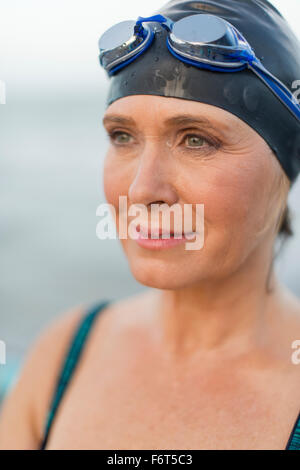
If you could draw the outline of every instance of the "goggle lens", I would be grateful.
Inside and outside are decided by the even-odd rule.
[[[114,25],[104,32],[100,38],[98,43],[100,51],[105,50],[111,50],[115,48],[119,47],[124,43],[128,42],[134,33],[134,27],[136,22],[132,20],[127,20]]]
[[[135,29],[136,21],[128,20],[119,23],[113,26],[105,32],[100,38],[98,43],[100,52],[99,58],[101,65],[108,70],[115,66],[128,56],[136,53],[141,43],[143,43],[146,33],[142,25],[138,29],[139,33],[136,32],[137,28]]]
[[[174,23],[172,30],[172,34],[179,40],[190,42],[203,43],[214,43],[225,36],[227,31],[226,23],[216,16],[210,15],[198,14],[186,17]]]

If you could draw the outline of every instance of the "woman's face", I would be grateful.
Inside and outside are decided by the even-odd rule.
[[[136,279],[143,284],[158,288],[173,289],[188,286],[204,280],[220,279],[235,271],[255,253],[258,247],[273,240],[278,204],[276,197],[281,171],[279,163],[262,137],[236,116],[218,107],[188,100],[150,95],[134,95],[118,99],[107,108],[103,121],[110,140],[104,167],[104,188],[107,201],[115,207],[117,230],[119,230],[119,196],[127,196],[127,208],[134,204],[143,204],[148,211],[149,230],[151,226],[151,204],[181,205],[184,215],[184,204],[193,204],[193,229],[196,229],[195,204],[204,204],[204,244],[201,249],[187,250],[184,242],[175,246],[153,251],[146,248],[130,237],[120,240],[130,263],[131,270]],[[128,224],[136,217],[132,216],[128,218]]]

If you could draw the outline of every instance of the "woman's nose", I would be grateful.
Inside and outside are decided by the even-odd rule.
[[[128,191],[128,197],[131,204],[140,204],[149,205],[155,203],[165,203],[171,205],[177,202],[178,196],[175,188],[173,184],[174,170],[170,167],[171,162],[169,157],[162,152],[161,145],[159,147],[155,144],[146,144],[144,150],[140,156],[138,165]]]

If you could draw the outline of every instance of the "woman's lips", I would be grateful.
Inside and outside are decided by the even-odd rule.
[[[195,233],[191,232],[187,234],[176,232],[177,239],[174,235],[174,232],[170,231],[163,230],[160,228],[152,228],[152,236],[158,237],[160,238],[151,238],[151,229],[147,230],[139,225],[136,228],[138,235],[135,241],[141,246],[148,249],[155,250],[159,250],[176,246],[185,242],[192,239],[195,235]],[[162,238],[162,234],[170,234],[170,238]]]

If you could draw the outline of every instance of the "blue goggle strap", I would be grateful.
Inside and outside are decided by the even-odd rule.
[[[280,81],[269,72],[261,63],[258,59],[255,61],[253,61],[247,65],[267,86],[271,89],[282,102],[286,106],[288,107],[291,112],[295,115],[298,120],[300,120],[300,106],[296,99],[287,87]]]
[[[236,54],[239,59],[244,59],[248,66],[276,95],[291,111],[300,121],[300,106],[288,88],[273,76],[261,63],[255,56],[250,44],[249,46],[249,51],[238,51]],[[143,17],[139,16],[136,22],[136,32],[142,33],[142,22],[158,22],[171,33],[174,23],[171,19],[167,18],[159,14],[148,17]],[[203,64],[200,65],[197,61],[193,61],[183,57],[174,51],[173,51],[167,41],[167,47],[172,54],[180,60],[199,67],[211,70],[229,72],[242,70],[243,66],[236,69],[229,69],[211,66]],[[114,73],[119,69],[133,61],[136,57],[144,52],[150,45],[152,41],[150,41],[147,46],[143,49],[135,56],[120,64],[110,71],[110,75]],[[248,43],[242,34],[234,28],[239,37],[248,45]],[[229,55],[229,57],[234,57],[235,53]]]

